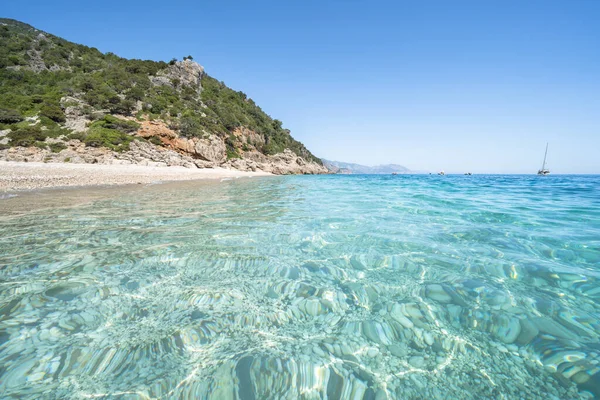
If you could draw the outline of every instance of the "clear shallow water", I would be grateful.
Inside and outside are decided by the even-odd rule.
[[[388,399],[455,398],[574,398],[600,396],[600,282],[600,177],[596,176],[325,176],[268,178],[211,183],[185,183],[98,190],[48,191],[1,200],[0,211],[0,398],[212,398],[216,399],[317,398]]]

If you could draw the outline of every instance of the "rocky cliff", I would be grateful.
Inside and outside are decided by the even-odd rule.
[[[236,92],[207,74],[203,67],[188,57],[178,61],[162,62],[123,59],[111,53],[103,54],[96,49],[72,43],[14,20],[0,19],[0,160],[120,164],[126,163],[159,166],[185,166],[191,168],[222,167],[243,170],[261,170],[277,174],[319,174],[328,172],[320,160],[313,155],[284,128],[281,122],[270,117],[242,92]]]

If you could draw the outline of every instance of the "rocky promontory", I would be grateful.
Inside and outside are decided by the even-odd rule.
[[[124,59],[112,53],[102,53],[96,49],[73,43],[14,20],[0,19],[0,161],[106,164],[129,164],[151,166],[181,166],[189,168],[223,168],[244,171],[261,171],[274,174],[317,174],[328,173],[322,162],[291,136],[291,132],[283,127],[282,122],[269,116],[244,93],[233,90],[207,74],[202,66],[188,56],[168,62]]]

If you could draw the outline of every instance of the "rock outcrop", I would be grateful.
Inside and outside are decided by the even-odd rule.
[[[244,143],[247,149],[245,152],[241,147],[237,149],[240,154],[240,158],[227,159],[227,148],[223,138],[216,135],[205,134],[203,138],[183,138],[161,121],[142,121],[136,135],[148,139],[154,138],[160,140],[161,144],[168,148],[193,159],[194,164],[199,167],[210,167],[221,166],[246,171],[253,171],[260,170],[276,174],[324,174],[329,172],[324,166],[305,160],[286,148],[283,153],[268,156],[255,149],[264,145],[264,137],[247,128],[236,128],[232,134],[238,139],[236,143]],[[157,157],[149,157],[153,161],[157,161]]]
[[[150,78],[154,85],[183,86],[189,86],[195,89],[201,89],[201,80],[204,73],[204,68],[199,64],[191,60],[187,59],[182,61],[178,61],[168,66],[166,70]]]
[[[120,153],[104,148],[96,148],[87,146],[78,140],[71,140],[66,143],[67,148],[57,152],[53,152],[47,149],[41,149],[37,147],[14,147],[0,151],[0,160],[5,161],[36,162],[60,162],[102,164],[131,164],[151,166],[183,166],[189,168],[202,168],[207,167],[203,163],[199,163],[191,157],[142,141],[133,141],[130,145],[130,150]]]
[[[61,99],[60,103],[64,111],[66,119],[64,127],[75,132],[83,132],[87,130],[87,126],[91,121],[84,112],[85,103],[80,99],[70,96],[66,96]]]
[[[204,138],[183,138],[161,121],[147,121],[141,121],[139,131],[132,133],[138,138],[131,142],[127,151],[118,152],[105,148],[91,147],[76,139],[70,140],[64,137],[46,139],[47,149],[36,147],[12,147],[0,151],[0,161],[89,163],[98,164],[132,164],[150,166],[181,166],[189,168],[208,168],[221,167],[243,171],[261,171],[277,174],[321,174],[328,173],[327,169],[321,165],[307,161],[287,149],[282,154],[266,155],[254,149],[247,151],[240,150],[240,158],[227,159],[227,148],[223,139],[216,135],[208,135]],[[260,136],[247,129],[241,130],[237,134],[260,146]],[[54,144],[59,144],[67,148],[54,152],[50,150]],[[5,137],[9,130],[0,132],[0,136]]]
[[[280,175],[297,174],[323,174],[328,173],[326,168],[313,162],[308,162],[291,151],[287,149],[282,153],[268,156],[256,151],[244,152],[243,158],[237,158],[229,160],[225,165],[231,168],[246,171],[253,171],[260,170]]]
[[[162,143],[166,146],[178,151],[186,153],[196,158],[218,165],[226,161],[226,147],[222,139],[215,135],[208,135],[208,138],[188,138],[190,139],[176,137],[174,138],[161,138]]]

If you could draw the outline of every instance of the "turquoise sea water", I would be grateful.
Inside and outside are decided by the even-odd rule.
[[[0,199],[0,398],[219,399],[432,399],[591,398],[600,394],[600,176],[321,176],[241,179],[215,183],[192,182],[118,188],[44,191]]]

